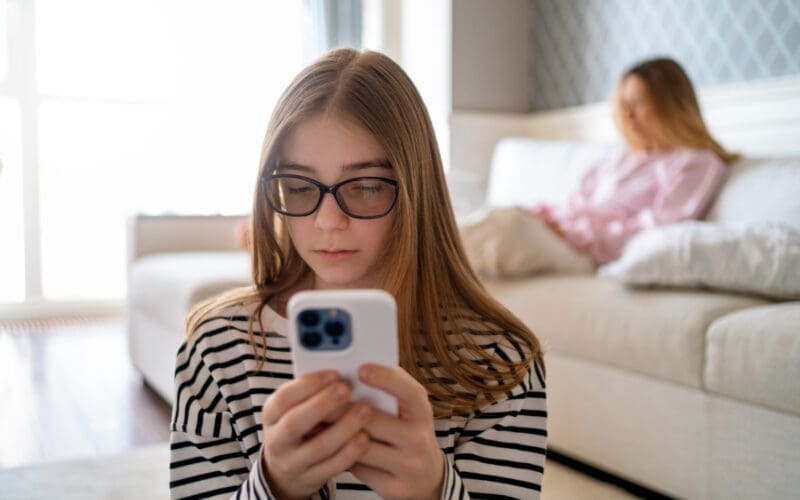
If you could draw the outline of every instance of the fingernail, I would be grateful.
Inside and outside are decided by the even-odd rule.
[[[348,388],[343,384],[341,384],[335,388],[335,397],[338,399],[345,399],[348,395]]]
[[[368,406],[364,405],[359,409],[357,414],[358,418],[362,421],[366,421],[370,417],[371,411],[371,410]]]
[[[337,374],[333,372],[329,372],[324,375],[323,380],[324,384],[329,384],[337,380],[338,378]]]
[[[368,381],[371,377],[372,376],[372,372],[369,368],[363,367],[362,367],[359,372],[360,376],[363,380]]]

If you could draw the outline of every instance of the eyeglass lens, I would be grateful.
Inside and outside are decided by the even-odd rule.
[[[382,178],[358,178],[351,180],[345,181],[337,185],[335,193],[336,200],[340,207],[346,214],[356,217],[375,217],[385,215],[393,206],[396,194],[396,187]],[[267,181],[266,191],[274,208],[285,214],[299,216],[308,215],[316,210],[324,194],[322,188],[309,180],[297,177],[274,177]]]

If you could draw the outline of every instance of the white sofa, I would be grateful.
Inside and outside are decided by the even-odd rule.
[[[237,247],[235,231],[243,216],[228,216],[135,215],[128,220],[128,278],[126,308],[126,325],[129,351],[133,364],[142,375],[146,383],[168,402],[172,402],[173,380],[176,352],[185,335],[184,319],[189,309],[198,302],[234,287],[245,285],[251,281],[249,255]]]
[[[751,295],[686,289],[631,289],[614,280],[590,275],[548,275],[485,283],[488,289],[537,333],[545,346],[548,377],[550,445],[554,450],[666,494],[687,498],[795,498],[800,485],[800,302],[777,302]],[[249,281],[248,255],[236,249],[233,233],[238,217],[142,216],[131,219],[128,320],[131,357],[146,381],[170,402],[175,350],[184,336],[183,317],[194,303],[217,292]],[[595,159],[607,153],[609,146],[507,138],[497,146],[492,162],[488,199],[493,206],[564,201],[586,167]],[[733,223],[778,220],[800,227],[800,157],[784,161],[741,160],[734,168],[708,218]]]
[[[546,275],[485,283],[490,292],[534,330],[545,346],[549,399],[549,444],[554,450],[655,490],[683,498],[796,498],[800,489],[800,301],[776,302],[752,295],[695,289],[631,288],[616,280],[590,275]],[[492,207],[540,202],[564,202],[587,166],[610,150],[608,145],[570,142],[548,142],[511,137],[498,143],[493,157],[489,180],[488,205]],[[761,160],[744,158],[735,164],[707,219],[725,225],[755,224],[759,221],[780,221],[800,228],[800,158]]]

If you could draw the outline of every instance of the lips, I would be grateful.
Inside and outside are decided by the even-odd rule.
[[[358,252],[354,250],[333,248],[331,249],[322,249],[314,250],[314,253],[320,257],[326,260],[333,261],[338,261],[346,259]]]

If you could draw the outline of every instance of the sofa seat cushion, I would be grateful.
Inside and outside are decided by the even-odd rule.
[[[702,387],[706,330],[714,320],[737,310],[765,304],[764,300],[743,296],[688,290],[634,290],[613,279],[573,275],[552,275],[527,279],[485,282],[488,291],[532,329],[542,342],[545,352],[552,350],[695,387]]]
[[[150,255],[137,260],[131,265],[128,278],[128,307],[139,314],[143,314],[179,333],[185,331],[184,321],[186,315],[192,306],[205,299],[235,287],[247,285],[252,281],[249,255],[241,251],[220,251],[218,252],[192,252],[166,253]]]
[[[800,303],[792,302],[758,307],[732,313],[713,322],[708,331],[705,383],[708,391],[750,402],[793,413],[800,414]]]

